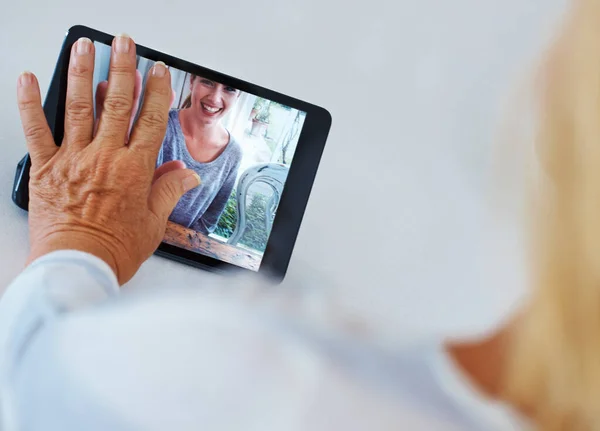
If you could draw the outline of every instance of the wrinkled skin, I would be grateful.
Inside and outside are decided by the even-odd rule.
[[[92,97],[94,54],[93,44],[84,38],[74,44],[70,61],[65,118],[65,135],[61,147],[56,147],[43,112],[37,79],[30,73],[21,74],[18,84],[18,103],[31,160],[29,218],[31,252],[29,262],[53,251],[67,249],[84,251],[101,258],[112,268],[121,284],[129,280],[159,245],[164,234],[168,217],[181,196],[187,191],[199,185],[200,177],[180,162],[170,162],[155,170],[156,158],[164,137],[172,98],[169,70],[159,63],[149,73],[140,115],[132,130],[131,123],[139,100],[140,86],[135,64],[135,44],[128,36],[118,36],[113,43],[109,76],[98,121],[94,122]]]

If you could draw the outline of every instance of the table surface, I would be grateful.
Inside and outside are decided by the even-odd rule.
[[[164,241],[170,244],[229,263],[245,268],[258,271],[261,261],[261,256],[254,252],[222,242],[196,231],[172,222],[168,222]]]
[[[14,97],[16,78],[22,70],[35,71],[45,94],[65,31],[74,24],[85,24],[113,34],[126,31],[139,43],[328,108],[334,117],[333,126],[283,287],[312,273],[325,279],[320,286],[339,298],[339,304],[387,318],[387,326],[410,335],[425,331],[462,331],[494,321],[520,295],[511,253],[493,257],[496,267],[491,277],[482,261],[482,241],[487,231],[481,217],[485,178],[490,169],[490,152],[501,103],[507,99],[513,83],[547,38],[540,36],[562,8],[565,0],[506,0],[495,2],[476,0],[426,0],[399,2],[376,0],[355,3],[342,0],[253,0],[233,0],[215,5],[191,0],[160,1],[106,0],[98,4],[73,0],[4,2],[0,16],[0,50],[3,59],[0,71],[0,261],[0,293],[22,268],[28,254],[27,215],[12,204],[10,198],[15,166],[26,151]],[[207,286],[212,274],[153,256],[125,288],[179,284]]]

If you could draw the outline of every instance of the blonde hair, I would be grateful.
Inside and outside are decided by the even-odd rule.
[[[600,0],[575,0],[559,37],[552,46],[542,69],[539,114],[539,127],[536,138],[536,149],[543,174],[532,188],[531,201],[533,205],[531,229],[533,248],[532,297],[520,322],[510,350],[504,397],[529,414],[541,431],[600,430]]]

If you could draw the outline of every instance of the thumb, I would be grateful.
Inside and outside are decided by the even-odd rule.
[[[201,180],[198,174],[192,170],[186,169],[177,169],[164,174],[155,181],[151,189],[149,200],[149,209],[162,220],[166,221],[181,197],[188,191],[200,185]]]

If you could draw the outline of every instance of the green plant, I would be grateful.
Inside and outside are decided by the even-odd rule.
[[[271,113],[270,110],[271,106],[271,102],[264,99],[256,99],[263,101],[256,107],[258,103],[255,103],[255,109],[257,110],[257,114],[255,115],[254,119],[259,122],[268,124],[270,121],[270,117]]]
[[[251,248],[262,252],[265,250],[267,241],[269,234],[266,229],[266,209],[267,201],[265,196],[256,193],[251,199],[251,202],[247,209],[246,214],[247,219],[245,232],[239,242]]]
[[[246,213],[246,226],[245,231],[240,241],[241,244],[260,252],[264,252],[268,238],[270,232],[267,231],[265,222],[267,201],[265,196],[257,194],[250,198],[250,205],[247,206]],[[237,205],[236,190],[233,191],[219,220],[214,233],[226,239],[232,235],[236,227],[238,218],[237,213]]]
[[[255,116],[255,120],[259,122],[268,124],[270,119],[270,114],[268,113],[261,112]]]
[[[228,201],[224,210],[219,219],[216,227],[214,233],[224,238],[228,239],[232,234],[237,224],[237,207],[236,190],[234,189]]]
[[[261,111],[267,101],[268,100],[258,97],[257,97],[255,101],[252,109],[257,111]]]

